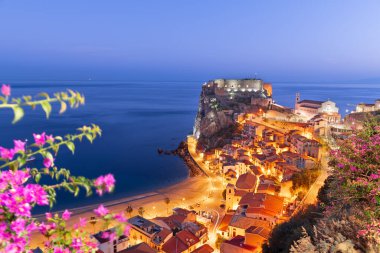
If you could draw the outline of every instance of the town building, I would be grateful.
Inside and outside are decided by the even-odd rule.
[[[109,237],[105,236],[106,233],[116,232],[114,228],[108,230],[99,232],[96,234],[92,235],[92,239],[93,238],[97,241],[98,245],[98,249],[102,251],[104,253],[116,253],[121,251],[125,249],[129,246],[129,239],[127,236],[123,235],[118,237],[111,241],[110,241]]]
[[[138,244],[126,249],[119,252],[117,253],[156,253],[159,252],[151,248],[148,244],[144,243],[139,243],[141,244]]]
[[[230,240],[224,241],[221,245],[220,253],[252,253],[259,252],[262,250],[257,248],[259,247],[252,246],[245,243],[245,237],[243,236],[236,236]]]
[[[200,246],[201,246],[201,242],[197,236],[186,230],[182,230],[176,234],[164,244],[162,250],[166,253],[190,253],[195,250]]]
[[[138,215],[128,219],[128,224],[131,226],[130,235],[129,237],[139,243],[144,242],[153,248],[157,248],[157,244],[155,240],[153,239],[157,239],[156,234],[157,234],[163,230],[164,228],[151,221],[144,218]]]
[[[256,219],[260,220],[269,221],[271,225],[275,225],[283,215],[284,207],[284,198],[277,196],[269,194],[263,193],[248,193],[243,196],[239,203],[239,211],[247,217]]]
[[[322,116],[327,122],[336,123],[340,121],[339,108],[337,107],[335,102],[328,100],[329,101],[306,100],[300,100],[300,93],[296,93],[296,99],[294,113],[305,118],[306,120],[310,120],[318,115],[322,115]]]

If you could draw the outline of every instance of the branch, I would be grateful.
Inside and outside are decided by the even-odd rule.
[[[33,101],[31,96],[24,96],[21,98],[13,98],[10,103],[7,98],[0,96],[0,109],[4,109],[8,108],[13,110],[14,114],[13,124],[19,121],[24,115],[24,111],[23,107],[30,107],[33,109],[37,106],[41,106],[45,112],[48,119],[52,110],[51,103],[60,102],[61,106],[59,113],[61,114],[67,110],[67,102],[71,108],[76,108],[84,104],[85,100],[84,96],[78,92],[70,90],[67,92],[62,92],[54,93],[54,97],[50,97],[48,93],[42,93],[38,94],[39,97],[43,97],[46,99],[39,99]]]

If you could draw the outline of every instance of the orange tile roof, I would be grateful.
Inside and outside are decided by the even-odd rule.
[[[225,232],[228,231],[228,226],[233,216],[233,214],[225,214],[225,215],[222,220],[218,227],[218,230]]]
[[[252,246],[245,244],[244,245],[245,237],[243,236],[237,236],[231,239],[232,240],[227,240],[222,243],[224,243],[228,244],[241,248],[249,250],[253,252],[257,247]]]
[[[263,227],[257,226],[252,226],[245,230],[247,231],[244,232],[252,234],[257,234],[266,239],[268,239],[270,235],[271,231],[268,229]]]
[[[204,245],[193,251],[190,253],[210,253],[214,252],[214,250],[210,245],[206,244],[204,244]]]
[[[269,221],[262,220],[248,217],[241,215],[235,215],[231,220],[229,226],[240,228],[245,230],[252,226],[257,226],[264,227],[268,229],[270,229],[271,226]]]
[[[185,251],[192,246],[198,243],[199,239],[194,235],[188,231],[184,230],[183,230],[179,232],[175,235],[175,236],[168,240],[163,246],[163,251],[167,253],[176,253]]]
[[[243,196],[239,203],[240,206],[247,205],[249,210],[249,208],[256,208],[260,207],[266,209],[266,211],[272,212],[278,214],[278,215],[282,213],[283,208],[284,198],[282,197],[272,195],[263,193],[247,193],[247,194]]]
[[[257,181],[257,177],[251,173],[247,173],[240,175],[236,183],[236,187],[242,189],[252,189],[256,187]]]

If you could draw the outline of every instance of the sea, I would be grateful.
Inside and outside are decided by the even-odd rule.
[[[103,134],[91,144],[86,139],[76,145],[75,155],[63,147],[54,162],[58,167],[70,169],[73,175],[81,175],[92,178],[109,173],[115,174],[116,186],[114,193],[101,196],[95,195],[86,198],[83,192],[76,197],[64,191],[59,191],[58,200],[53,209],[55,211],[108,201],[153,191],[176,183],[188,177],[188,171],[183,161],[175,156],[158,154],[157,149],[172,150],[191,133],[197,110],[202,81],[182,82],[147,82],[79,81],[39,82],[11,82],[13,96],[34,95],[44,92],[51,94],[68,89],[79,91],[85,95],[86,103],[77,109],[70,109],[60,116],[58,106],[53,107],[52,115],[47,120],[41,108],[27,109],[25,116],[19,123],[12,124],[12,110],[0,110],[0,146],[11,147],[13,139],[26,139],[29,143],[33,142],[32,134],[44,132],[55,135],[64,135],[68,133],[75,133],[78,127],[94,123],[101,127]],[[343,115],[354,109],[356,104],[362,102],[371,103],[380,98],[380,84],[298,83],[273,83],[273,95],[276,103],[290,107],[294,106],[296,92],[300,92],[301,99],[330,100],[335,101]],[[31,167],[41,166],[41,161],[37,159],[27,165]],[[37,208],[36,213],[44,212],[48,208]]]

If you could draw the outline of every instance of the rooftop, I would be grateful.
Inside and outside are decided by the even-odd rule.
[[[244,232],[252,234],[257,234],[261,236],[266,239],[268,239],[270,234],[270,230],[266,228],[262,227],[254,226],[252,226],[245,230],[247,231]]]
[[[165,243],[162,248],[164,252],[169,253],[176,253],[185,251],[192,246],[199,242],[199,239],[194,235],[190,232],[185,230],[183,230],[179,232]]]
[[[325,102],[321,101],[313,100],[302,100],[298,102],[299,104],[303,103],[307,103],[312,104],[320,105]]]
[[[210,245],[206,244],[204,244],[204,245],[191,252],[192,253],[210,253],[214,252],[214,250]]]
[[[244,245],[245,239],[245,237],[240,235],[235,237],[230,240],[227,240],[222,243],[224,243],[228,244],[241,248],[249,250],[253,252],[257,247],[252,246],[245,244]]]
[[[271,226],[270,227],[270,222],[268,221],[247,217],[243,215],[234,215],[231,220],[229,226],[236,227],[236,228],[247,229],[252,226],[257,226],[264,227],[269,229]]]
[[[143,242],[143,243],[138,244],[129,248],[123,250],[118,253],[157,253],[157,251],[153,249],[147,244]]]
[[[236,183],[236,187],[240,189],[245,189],[247,190],[255,188],[257,183],[257,177],[251,173],[246,173],[241,175],[240,175]]]
[[[138,215],[128,219],[128,223],[129,223],[133,226],[140,229],[149,234],[152,235],[160,231],[161,231],[162,228],[158,225]]]

